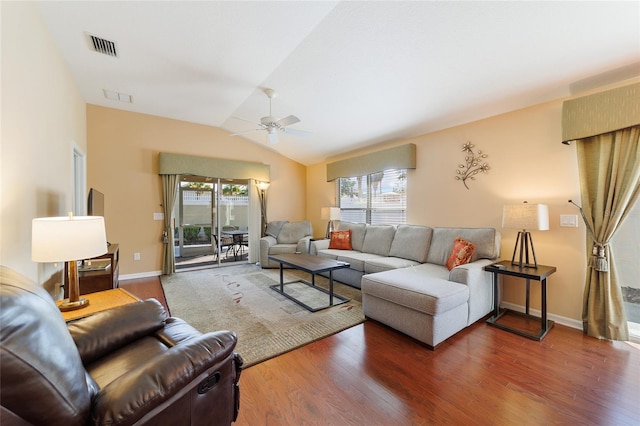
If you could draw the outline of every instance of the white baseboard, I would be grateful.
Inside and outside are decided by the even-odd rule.
[[[577,320],[553,314],[548,314],[548,319],[553,320],[555,323],[567,326],[582,331],[583,329],[582,321]],[[640,325],[629,322],[629,341],[640,345]],[[525,312],[525,307],[523,306],[512,304],[508,302],[502,302],[500,307],[523,313]],[[537,316],[540,316],[540,310],[530,309],[530,314]]]
[[[582,321],[577,320],[549,313],[547,315],[548,319],[554,321],[555,323],[570,327],[579,330],[583,330],[583,326]],[[525,311],[525,307],[507,302],[501,302],[500,306],[514,311],[524,313]],[[536,316],[541,316],[541,311],[534,309],[530,309],[530,314]]]
[[[143,278],[153,277],[162,275],[162,272],[158,270],[159,271],[152,271],[134,274],[130,274],[120,275],[119,278],[120,281],[124,281],[129,280]]]

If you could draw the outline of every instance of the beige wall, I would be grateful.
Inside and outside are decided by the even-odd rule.
[[[495,227],[502,233],[502,258],[511,258],[517,230],[500,228],[503,204],[527,202],[548,204],[550,212],[550,231],[532,232],[538,263],[556,266],[558,270],[548,281],[549,293],[548,300],[549,312],[578,321],[581,317],[585,262],[585,230],[582,221],[578,228],[559,228],[559,214],[578,214],[578,210],[568,203],[569,199],[580,201],[578,174],[575,147],[561,144],[561,100],[509,113],[407,140],[394,142],[387,146],[410,142],[417,145],[417,169],[408,173],[408,223],[434,226]],[[327,225],[320,220],[320,206],[335,205],[335,191],[333,183],[326,183],[326,164],[317,164],[307,168],[309,215],[317,232]],[[455,178],[457,165],[465,161],[461,147],[468,140],[488,155],[486,161],[492,169],[487,173],[478,175],[476,180],[470,181],[468,190]],[[510,279],[505,281],[504,301],[524,306],[524,281]],[[535,281],[532,285],[532,308],[539,308],[539,284]],[[377,150],[384,146],[362,152]]]
[[[1,154],[1,175],[0,264],[7,266],[36,281],[45,284],[51,291],[54,283],[60,280],[60,265],[38,264],[31,261],[31,220],[36,217],[64,215],[72,209],[73,179],[72,162],[74,145],[86,152],[86,127],[85,104],[64,61],[53,44],[33,2],[1,2],[2,107]]]
[[[110,240],[121,244],[121,275],[143,274],[160,270],[161,245],[159,241],[162,223],[151,219],[154,212],[161,211],[161,191],[157,168],[157,152],[162,151],[263,162],[271,165],[272,184],[269,190],[268,219],[312,220],[316,236],[323,236],[326,223],[320,220],[320,207],[335,204],[334,184],[325,182],[325,163],[306,167],[240,138],[231,138],[220,129],[93,106],[86,107],[63,60],[57,52],[33,4],[29,2],[1,2],[2,44],[2,86],[0,262],[42,283],[51,283],[58,279],[59,266],[34,264],[30,259],[31,218],[43,216],[61,215],[72,209],[72,151],[74,146],[87,151],[88,185],[102,190],[106,196],[107,233]],[[585,230],[581,221],[579,229],[558,227],[560,214],[578,214],[566,200],[580,200],[575,147],[560,144],[561,101],[556,101],[407,140],[393,142],[375,149],[411,141],[417,145],[418,167],[408,175],[408,217],[410,223],[438,226],[493,226],[503,234],[502,257],[510,258],[516,231],[501,229],[501,212],[503,204],[523,201],[548,203],[550,210],[551,231],[533,233],[539,262],[557,266],[559,271],[549,279],[549,309],[550,313],[580,320],[585,264]],[[487,153],[491,171],[470,183],[470,191],[454,179],[456,166],[464,160],[460,145],[468,140]],[[523,291],[519,280],[507,281],[505,299],[512,303],[523,304]],[[538,307],[538,285],[532,287],[534,307]],[[141,261],[133,262],[133,252],[141,252]]]
[[[105,219],[108,241],[120,244],[120,275],[147,274],[160,271],[162,255],[161,237],[163,221],[153,221],[153,212],[162,212],[162,195],[161,182],[158,172],[158,155],[160,151],[209,157],[251,161],[269,164],[271,169],[271,185],[268,191],[268,220],[305,220],[306,208],[305,167],[264,147],[239,137],[230,137],[227,132],[217,128],[92,105],[87,105],[88,147],[88,187],[94,187],[105,194]],[[133,261],[134,252],[141,253],[141,261]]]

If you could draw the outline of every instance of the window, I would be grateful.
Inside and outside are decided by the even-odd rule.
[[[341,220],[372,224],[406,224],[406,191],[407,173],[406,169],[391,169],[367,175],[355,177],[337,179],[337,190],[341,215]]]
[[[640,269],[638,265],[638,260],[640,257],[640,247],[637,242],[640,241],[640,201],[636,201],[629,214],[620,225],[611,242],[611,249],[614,253],[615,265],[624,301],[627,317],[630,335],[640,339]]]

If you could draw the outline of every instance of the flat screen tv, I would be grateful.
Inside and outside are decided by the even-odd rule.
[[[104,194],[92,187],[89,192],[88,199],[88,207],[87,214],[90,216],[100,216],[104,217]]]

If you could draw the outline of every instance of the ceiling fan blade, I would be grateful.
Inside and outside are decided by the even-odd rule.
[[[300,122],[300,119],[293,115],[291,115],[277,121],[276,123],[282,127],[284,127]]]
[[[313,133],[308,131],[301,130],[292,128],[286,128],[282,129],[283,133],[290,135],[298,136],[303,137],[309,137],[313,136]]]

